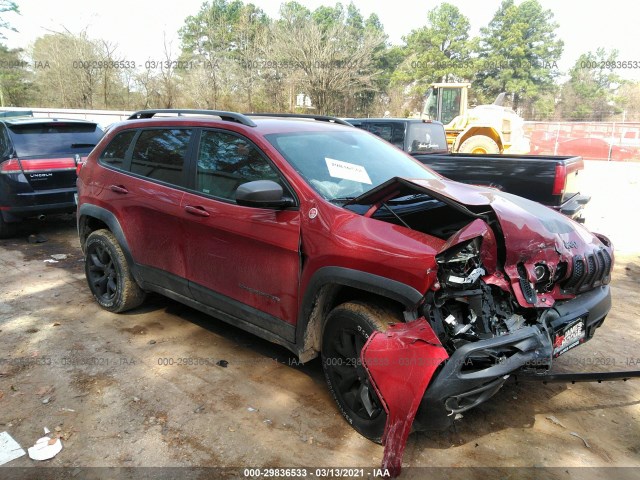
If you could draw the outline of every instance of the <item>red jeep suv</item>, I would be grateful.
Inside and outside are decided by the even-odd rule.
[[[342,414],[357,431],[376,442],[382,440],[390,415],[406,415],[416,430],[447,426],[454,416],[492,397],[514,371],[547,372],[555,357],[591,338],[609,311],[613,253],[610,241],[551,209],[511,194],[448,181],[380,138],[331,117],[290,118],[286,115],[252,116],[229,112],[184,110],[146,110],[112,127],[92,152],[79,174],[78,232],[86,260],[86,278],[96,301],[108,311],[121,312],[141,305],[147,292],[157,292],[288,348],[304,362],[320,355],[328,384]],[[414,396],[412,405],[406,404],[405,389]]]

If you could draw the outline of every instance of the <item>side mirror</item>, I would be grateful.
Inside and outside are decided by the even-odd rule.
[[[236,191],[236,201],[239,205],[251,207],[279,209],[283,209],[295,205],[294,199],[283,196],[283,188],[277,183],[270,180],[257,180],[241,184]]]

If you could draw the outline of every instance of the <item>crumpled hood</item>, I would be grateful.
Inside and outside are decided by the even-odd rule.
[[[353,204],[377,205],[394,198],[417,193],[425,193],[490,224],[496,220],[504,243],[504,269],[514,287],[517,299],[522,306],[550,306],[558,299],[571,297],[577,291],[558,287],[537,296],[531,290],[537,279],[535,269],[536,265],[544,264],[549,270],[551,279],[559,273],[558,283],[570,282],[573,270],[585,269],[588,277],[591,263],[595,265],[595,269],[608,270],[601,275],[601,283],[607,283],[613,257],[610,241],[605,236],[592,234],[583,226],[550,208],[518,196],[492,189],[463,184],[442,178],[430,179],[408,179],[395,177],[349,202]],[[584,278],[577,278],[575,283],[585,285]],[[564,263],[566,270],[557,272],[559,265]],[[581,258],[582,266],[574,267]]]

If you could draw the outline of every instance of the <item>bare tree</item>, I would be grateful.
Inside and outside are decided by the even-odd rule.
[[[135,77],[134,83],[136,87],[140,92],[142,97],[141,108],[145,109],[159,106],[161,101],[161,97],[158,78],[154,74],[151,68],[147,68],[137,74]]]
[[[347,96],[353,96],[361,92],[374,89],[373,80],[376,74],[373,62],[373,52],[383,42],[383,38],[373,32],[366,32],[359,38],[354,38],[345,24],[339,21],[324,27],[314,22],[301,22],[296,19],[285,18],[273,29],[273,51],[281,63],[290,65],[300,71],[299,84],[306,94],[310,96],[319,113],[325,114],[339,111]]]
[[[103,58],[102,81],[102,103],[103,108],[108,109],[110,105],[110,100],[114,92],[113,91],[114,84],[122,84],[120,76],[119,62],[122,60],[117,54],[117,45],[102,39],[98,43],[101,48],[100,56]]]
[[[30,54],[34,68],[34,83],[37,88],[38,96],[37,101],[43,106],[50,105],[71,108],[93,108],[108,105],[112,90],[120,81],[118,73],[110,67],[114,59],[115,46],[103,41],[96,41],[89,38],[85,29],[77,35],[65,29],[65,32],[54,32],[38,38],[33,45]]]
[[[166,31],[163,35],[164,59],[160,62],[159,69],[159,79],[161,87],[162,102],[164,108],[174,108],[177,100],[178,91],[176,73],[176,59],[173,55],[172,50],[172,42],[168,42],[166,36]]]

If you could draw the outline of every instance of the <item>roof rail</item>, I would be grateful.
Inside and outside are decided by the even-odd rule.
[[[339,124],[349,126],[353,126],[353,125],[343,120],[336,117],[331,116],[319,115],[301,114],[283,113],[245,113],[244,115],[248,117],[254,117],[291,118],[312,119],[317,121],[321,121]]]
[[[164,113],[170,113],[179,116],[186,114],[208,115],[217,116],[225,121],[236,122],[251,127],[258,126],[249,118],[242,114],[234,112],[211,110],[187,109],[152,109],[134,112],[127,120],[140,119],[147,119],[151,118],[157,114]]]

